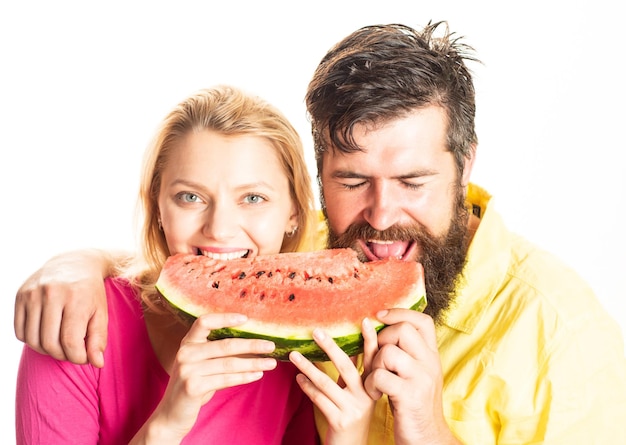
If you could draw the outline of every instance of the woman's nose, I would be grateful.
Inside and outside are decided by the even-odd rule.
[[[204,223],[203,232],[207,237],[218,240],[231,238],[235,236],[237,228],[236,219],[236,210],[227,205],[220,203],[213,203],[211,207],[207,210],[207,214]]]

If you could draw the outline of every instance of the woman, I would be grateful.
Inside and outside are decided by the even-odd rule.
[[[240,339],[206,340],[210,330],[240,324],[246,319],[244,314],[207,314],[199,317],[189,329],[177,321],[153,287],[167,256],[182,252],[227,259],[309,249],[309,234],[314,221],[313,196],[300,140],[295,130],[278,110],[261,100],[226,85],[198,92],[181,103],[166,117],[153,143],[145,154],[140,191],[143,225],[140,255],[116,277],[105,280],[109,312],[108,344],[102,368],[59,361],[25,347],[18,374],[16,423],[18,443],[136,444],[141,443],[216,443],[311,444],[317,441],[311,403],[296,381],[298,369],[289,362],[279,362],[265,356],[275,345],[265,340]],[[331,425],[328,441],[349,443],[353,426],[361,437],[373,404],[359,405],[356,423]],[[347,360],[336,345],[320,343],[333,359]],[[308,378],[298,377],[303,388],[321,401],[319,392]],[[322,374],[306,367],[311,363],[299,361],[313,380]],[[368,331],[365,335],[373,345],[376,333]],[[361,381],[354,373],[344,376],[346,380]],[[366,395],[360,383],[356,388],[360,396]]]

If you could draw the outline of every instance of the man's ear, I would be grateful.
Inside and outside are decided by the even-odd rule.
[[[464,166],[463,173],[461,179],[461,185],[466,188],[469,184],[472,171],[475,162],[477,151],[477,144],[472,144],[470,150],[470,154],[464,158]]]

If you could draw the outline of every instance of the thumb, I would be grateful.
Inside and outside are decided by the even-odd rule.
[[[376,400],[380,399],[384,393],[378,388],[377,382],[375,380],[376,376],[373,373],[368,375],[365,379],[364,383],[364,387],[367,393],[371,399]]]
[[[104,367],[104,357],[103,355],[107,342],[108,315],[106,310],[96,310],[87,327],[86,340],[87,357],[89,362],[94,366],[100,368]]]
[[[210,331],[216,329],[221,329],[227,327],[232,327],[243,324],[247,321],[247,317],[243,314],[231,313],[210,313],[199,316],[193,324],[185,337],[182,341],[197,343],[206,342]]]

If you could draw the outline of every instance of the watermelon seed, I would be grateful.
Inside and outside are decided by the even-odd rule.
[[[359,279],[359,275],[358,272],[356,272],[353,274],[354,278]]]
[[[263,291],[260,295],[259,299],[262,301],[265,297],[265,293]]]
[[[294,294],[290,294],[288,298],[290,300],[288,301],[293,301],[295,300],[295,296]]]
[[[272,277],[273,275],[274,274],[270,271],[268,274],[268,277]]]
[[[246,276],[245,271],[244,273],[243,271],[239,274],[238,279],[240,279],[240,280],[245,278]]]
[[[264,274],[265,274],[265,271],[259,271],[256,273],[256,277],[258,278]]]
[[[242,290],[240,293],[240,298],[241,298],[245,297],[247,293],[246,290]]]
[[[333,279],[332,277],[328,277],[328,282],[331,284],[333,284]]]
[[[294,279],[296,275],[296,272],[292,272],[288,275],[290,279]]]
[[[215,281],[217,282],[213,282],[212,287],[216,289],[220,288],[219,287],[219,281]]]

